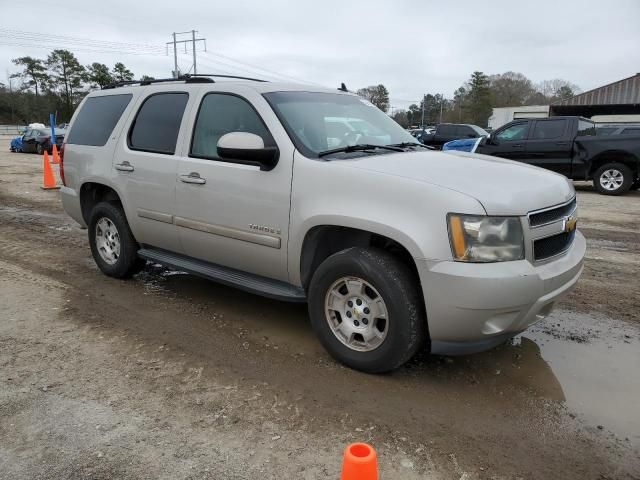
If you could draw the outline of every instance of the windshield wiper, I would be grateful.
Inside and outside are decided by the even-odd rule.
[[[397,147],[401,148],[414,147],[419,147],[427,149],[432,149],[432,148],[428,146],[421,143],[406,142],[402,142],[402,143],[387,145],[389,147]]]
[[[403,152],[403,149],[397,146],[391,145],[384,145],[362,144],[357,144],[348,146],[336,148],[319,152],[318,157],[329,155],[335,153],[348,153],[352,152],[369,150],[382,149],[394,151],[399,152]]]

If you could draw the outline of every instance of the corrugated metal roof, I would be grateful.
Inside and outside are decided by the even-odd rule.
[[[570,99],[559,102],[558,105],[617,105],[640,104],[640,73],[633,76],[601,87],[576,95]]]

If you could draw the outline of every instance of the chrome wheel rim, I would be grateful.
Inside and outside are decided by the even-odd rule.
[[[360,278],[351,276],[341,278],[332,284],[325,297],[325,315],[331,331],[340,342],[352,350],[360,352],[372,351],[379,347],[385,340],[388,332],[388,311],[383,298],[371,284]]]
[[[615,190],[621,187],[624,181],[624,176],[619,170],[615,169],[606,169],[601,175],[599,180],[601,186],[605,189],[610,191]]]
[[[119,259],[121,246],[120,242],[119,233],[113,222],[109,218],[103,217],[97,221],[95,228],[95,239],[96,247],[100,256],[107,264],[112,265],[116,263]]]

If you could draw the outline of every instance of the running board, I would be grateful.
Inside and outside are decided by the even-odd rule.
[[[259,295],[278,300],[293,302],[306,302],[306,296],[303,289],[284,282],[221,266],[186,256],[154,248],[146,247],[138,250],[138,255],[142,258],[176,270],[184,271],[222,284],[238,288]]]

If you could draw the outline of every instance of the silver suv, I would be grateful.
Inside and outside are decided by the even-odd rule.
[[[276,299],[307,303],[312,326],[329,353],[348,366],[368,372],[383,372],[399,367],[423,347],[436,354],[463,354],[492,348],[549,314],[555,302],[575,285],[582,270],[586,239],[576,230],[576,203],[573,185],[562,175],[502,159],[458,152],[445,153],[428,150],[374,105],[346,91],[239,79],[219,81],[207,76],[120,86],[90,93],[77,109],[64,145],[62,202],[69,215],[88,228],[90,248],[98,266],[106,275],[126,279],[141,269],[148,260]]]

